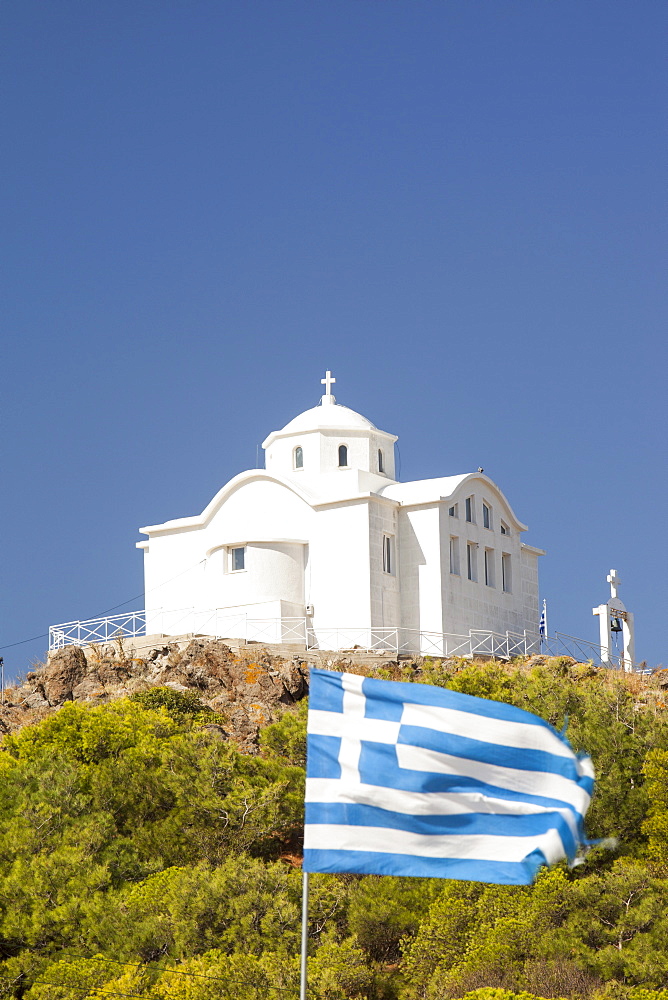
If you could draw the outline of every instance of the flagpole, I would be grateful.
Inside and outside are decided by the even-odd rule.
[[[306,1000],[307,996],[307,960],[308,938],[308,907],[309,873],[303,870],[302,914],[301,955],[300,986],[300,1000]]]

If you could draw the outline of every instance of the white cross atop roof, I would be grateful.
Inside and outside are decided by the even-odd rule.
[[[331,385],[337,381],[331,374],[331,371],[327,370],[325,378],[321,379],[321,384],[326,385],[326,390],[325,395],[321,401],[331,403],[335,402],[331,390]]]

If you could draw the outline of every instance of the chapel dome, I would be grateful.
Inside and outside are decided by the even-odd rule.
[[[361,414],[347,407],[336,403],[331,404],[320,404],[299,414],[283,427],[278,433],[282,435],[322,429],[357,429],[373,431],[377,429],[373,423]]]
[[[325,379],[321,380],[328,388],[320,404],[299,414],[279,430],[272,431],[262,444],[265,454],[265,466],[268,471],[303,478],[308,476],[333,473],[339,476],[342,472],[355,470],[379,475],[394,480],[394,443],[397,437],[381,430],[363,415],[345,406],[338,404],[331,392],[331,383],[336,381],[328,370]]]

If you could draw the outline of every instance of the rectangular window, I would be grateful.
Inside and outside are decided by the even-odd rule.
[[[510,593],[512,590],[512,577],[511,556],[507,553],[502,553],[502,587],[504,592]]]
[[[458,517],[458,506],[459,505],[455,504],[449,507],[449,516],[454,517]]]
[[[383,535],[383,571],[389,574],[394,574],[393,538],[388,535]]]
[[[508,526],[504,523],[506,522],[501,521],[500,528],[501,534],[507,535],[511,534],[510,533]]]
[[[468,497],[465,501],[465,518],[467,522],[471,523],[475,523],[474,514],[474,510],[473,497]]]
[[[491,509],[487,504],[483,502],[482,506],[483,520],[483,526],[488,529],[491,529],[492,526]]]
[[[234,547],[230,549],[230,571],[234,572],[246,569],[245,568],[245,546],[238,547]]]
[[[484,556],[484,562],[485,582],[486,586],[495,587],[494,561],[494,549],[485,549]]]
[[[475,582],[477,579],[477,544],[472,542],[467,542],[467,575],[468,579]]]
[[[459,557],[459,538],[452,536],[450,538],[450,573],[458,576],[460,572]]]

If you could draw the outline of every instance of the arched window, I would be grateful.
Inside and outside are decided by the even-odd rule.
[[[338,461],[339,467],[347,467],[348,463],[348,450],[346,445],[343,444],[338,447]]]
[[[294,449],[294,469],[303,469],[303,449],[299,446]]]
[[[379,473],[384,473],[384,458],[382,449],[378,449],[378,469]]]

